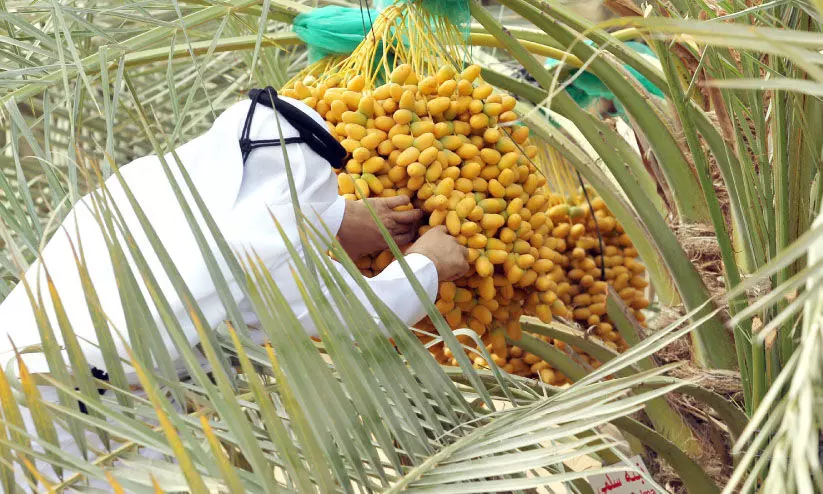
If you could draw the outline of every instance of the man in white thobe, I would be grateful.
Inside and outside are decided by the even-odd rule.
[[[286,155],[301,209],[311,225],[334,232],[351,258],[385,248],[385,242],[362,201],[347,201],[338,195],[336,177],[329,159],[338,159],[328,141],[329,131],[321,117],[301,102],[269,93],[232,105],[217,118],[208,132],[174,150],[226,241],[238,252],[254,252],[265,264],[308,334],[318,334],[293,276],[291,258],[272,218],[276,218],[301,255],[304,249],[299,240],[295,212],[287,174]],[[43,305],[62,349],[61,334],[41,263],[46,266],[90,367],[105,370],[101,351],[92,342],[97,340],[75,260],[82,244],[83,256],[109,326],[120,334],[113,339],[121,356],[127,359],[126,345],[130,344],[124,312],[107,244],[101,231],[90,196],[85,196],[74,207],[24,276],[33,291],[41,290]],[[212,328],[228,318],[202,255],[158,156],[142,157],[120,168],[120,172]],[[431,301],[436,297],[438,282],[456,278],[467,271],[466,250],[439,227],[418,238],[404,256]],[[0,364],[5,369],[16,369],[14,348],[20,351],[40,344],[40,333],[24,283],[20,283],[0,305]],[[150,267],[192,347],[198,343],[198,336],[186,308],[175,291],[116,177],[106,180],[107,189]],[[425,317],[425,309],[396,260],[367,282],[384,303],[410,326]],[[371,203],[398,244],[409,244],[415,239],[422,214],[420,210],[394,211],[396,207],[410,203],[408,197],[378,198]],[[171,152],[164,157],[204,233],[247,324],[257,322],[254,310],[217,248],[180,173]],[[159,329],[164,327],[122,237],[118,237]],[[30,373],[49,373],[44,354],[35,352],[21,355]],[[367,300],[341,264],[336,266],[360,300]],[[62,430],[60,439],[66,453],[76,452],[69,435]],[[180,357],[167,333],[164,342],[174,360]],[[57,401],[55,389],[42,386],[43,398]],[[364,302],[377,322],[375,309]],[[279,147],[281,134],[287,145]],[[326,141],[319,148],[315,140]],[[70,361],[64,348],[64,361]],[[138,382],[132,373],[129,381]]]

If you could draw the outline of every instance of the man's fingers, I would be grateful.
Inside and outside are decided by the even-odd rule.
[[[458,273],[456,272],[443,281],[454,281],[459,279],[463,277],[469,272],[469,268],[468,263],[462,273]]]
[[[465,270],[468,271],[469,267],[468,259],[469,255],[469,250],[467,247],[460,245],[460,252],[461,252],[464,263]]]
[[[408,232],[395,236],[394,240],[397,245],[402,247],[403,246],[409,244],[414,240],[415,236],[415,231],[408,231]]]
[[[443,233],[448,234],[445,225],[439,225],[427,229],[420,237],[422,238],[423,236],[431,234],[434,235],[438,233]]]
[[[374,201],[376,202],[378,201],[384,205],[389,208],[394,208],[399,206],[403,206],[410,203],[410,198],[404,194],[401,194],[396,196],[388,197],[375,198]]]
[[[412,209],[414,210],[392,212],[391,217],[395,222],[404,225],[409,225],[414,223],[420,220],[423,216],[423,211],[419,209]]]
[[[464,262],[462,271],[459,275],[454,278],[456,279],[465,276],[470,270],[470,266],[468,262],[468,250],[465,246],[461,246],[463,255]]]

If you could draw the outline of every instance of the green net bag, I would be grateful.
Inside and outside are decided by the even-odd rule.
[[[464,0],[380,0],[375,3],[375,9],[369,9],[352,7],[330,6],[316,8],[309,12],[297,15],[293,24],[293,30],[308,47],[310,64],[330,55],[348,55],[362,42],[380,13],[387,8],[393,5],[418,2],[436,19],[440,19],[458,28],[465,42],[468,38],[471,17],[468,2]],[[443,27],[434,23],[430,27],[434,33]],[[391,57],[392,53],[386,54]]]
[[[305,42],[309,50],[309,60],[313,63],[328,55],[346,55],[350,53],[363,41],[365,34],[371,27],[373,22],[379,14],[378,10],[370,9],[351,8],[336,6],[327,6],[297,15],[293,24],[294,31],[301,40]]]
[[[376,0],[374,4],[377,9],[381,11],[387,7],[394,4],[404,2],[413,3],[416,1],[420,2],[427,10],[436,16],[446,19],[451,23],[464,29],[467,29],[471,20],[470,8],[467,0]]]
[[[606,99],[614,101],[617,116],[625,119],[625,110],[615,96],[599,78],[588,72],[580,73],[576,70],[571,72],[570,76],[575,78],[573,82],[567,86],[566,91],[582,108],[587,108],[600,99]],[[625,68],[640,82],[643,87],[653,95],[659,97],[664,97],[663,92],[637,71],[626,64]],[[642,43],[629,41],[625,44],[642,55],[657,62],[657,58],[652,50]],[[549,69],[557,66],[561,61],[549,58],[544,65]],[[587,40],[587,44],[591,46],[592,42]]]

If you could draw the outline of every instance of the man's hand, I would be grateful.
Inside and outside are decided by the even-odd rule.
[[[347,201],[343,220],[338,233],[338,238],[342,246],[351,258],[355,260],[365,255],[387,248],[387,244],[366,205],[361,199],[357,201]],[[401,247],[413,241],[424,212],[418,209],[408,209],[400,211],[395,211],[395,207],[407,208],[411,201],[405,194],[391,197],[370,198],[366,200],[375,211],[377,216],[392,236],[394,241]]]
[[[434,263],[438,273],[439,282],[451,281],[465,275],[470,269],[467,259],[468,255],[468,249],[460,244],[456,239],[448,233],[445,226],[440,225],[429,230],[424,234],[407,250],[406,254],[418,253],[428,257]]]

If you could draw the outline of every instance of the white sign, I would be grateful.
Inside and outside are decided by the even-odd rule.
[[[639,472],[626,471],[624,472],[615,472],[607,474],[601,474],[588,477],[588,481],[596,494],[660,494]],[[638,470],[643,471],[646,475],[650,475],[641,457],[638,455],[633,457],[629,458],[630,463],[636,466]]]

